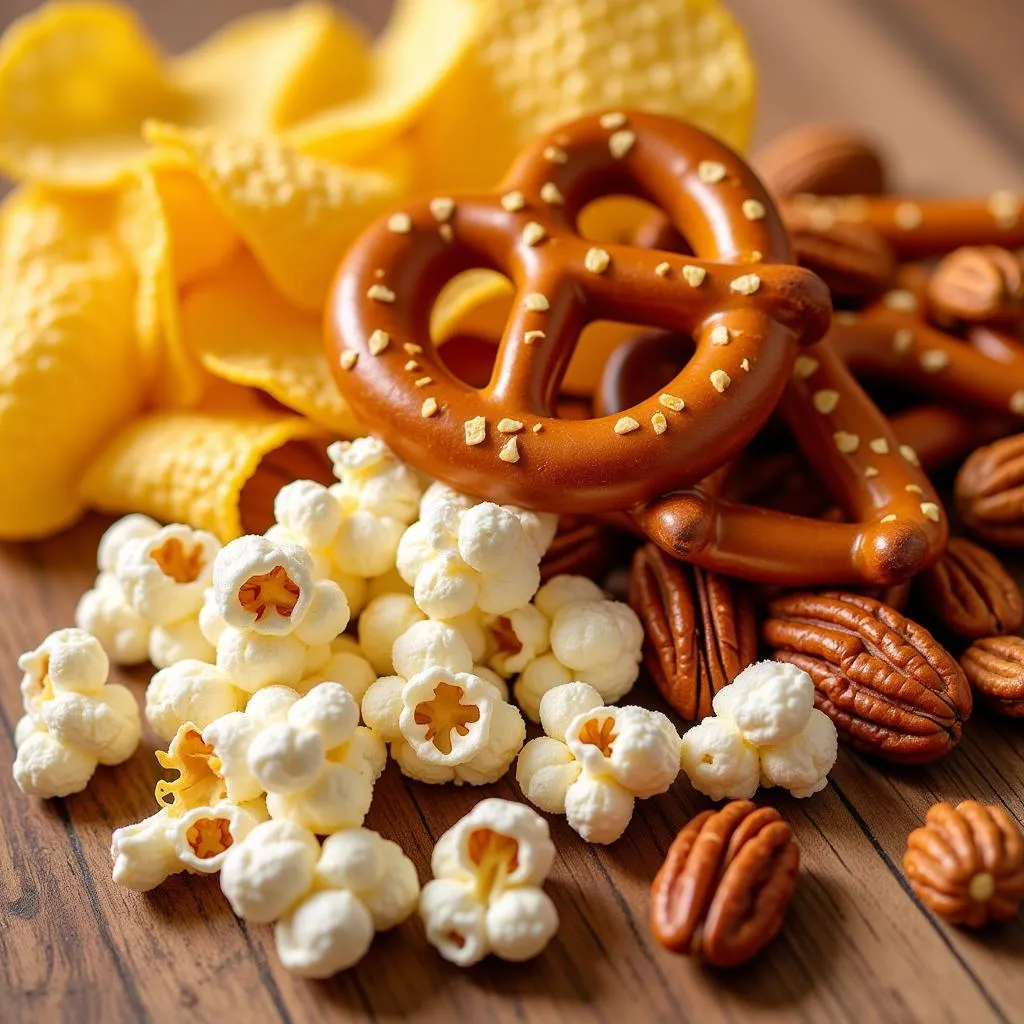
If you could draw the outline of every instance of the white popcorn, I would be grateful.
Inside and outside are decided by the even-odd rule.
[[[379,438],[367,436],[348,441],[335,442],[328,449],[328,455],[333,462],[335,475],[340,482],[331,488],[345,512],[357,509],[372,513],[378,517],[395,519],[406,525],[416,518],[423,490],[416,472],[398,460]]]
[[[185,659],[155,673],[146,689],[145,716],[160,739],[169,742],[183,724],[191,722],[201,731],[218,717],[243,709],[245,694],[233,685],[225,674],[214,665],[192,659]]]
[[[473,662],[472,655],[462,635],[453,626],[430,620],[415,623],[395,640],[392,650],[392,660],[396,674],[408,679],[430,668],[443,667],[455,672],[470,672]]]
[[[100,574],[113,575],[116,571],[117,561],[123,546],[129,541],[149,539],[162,529],[157,521],[143,514],[134,513],[122,517],[109,526],[100,539],[97,554],[97,566]]]
[[[358,642],[350,636],[344,635],[335,639],[329,647],[327,660],[311,674],[306,676],[296,687],[299,692],[304,694],[320,682],[331,681],[339,683],[351,694],[356,701],[360,702],[368,689],[376,679],[377,675],[370,663],[364,656]]]
[[[486,634],[491,650],[488,665],[503,677],[508,678],[521,672],[529,663],[550,649],[550,623],[548,617],[533,604],[528,604],[503,616],[490,617],[486,624]]]
[[[368,909],[355,895],[348,891],[324,890],[311,895],[275,924],[275,942],[279,958],[286,968],[301,977],[319,979],[326,978],[359,962],[370,948],[374,934],[373,918]]]
[[[426,492],[420,506],[420,519],[405,531],[397,550],[397,567],[401,576],[413,589],[417,605],[431,618],[449,620],[465,614],[477,608],[490,615],[504,615],[529,603],[540,583],[539,562],[553,534],[551,524],[558,518],[488,502],[478,503],[449,489],[434,486]]]
[[[517,766],[517,780],[526,798],[550,813],[565,813],[570,826],[589,842],[610,843],[620,837],[630,820],[635,800],[666,792],[679,773],[681,741],[670,721],[662,714],[634,706],[618,707],[602,706],[600,693],[588,684],[573,682],[548,691],[540,703],[540,719],[547,735],[525,744]]]
[[[682,738],[682,767],[694,788],[714,800],[731,799],[750,799],[757,790],[760,770],[757,748],[746,742],[743,736],[729,720],[709,716],[687,731]]]
[[[253,693],[267,686],[276,685],[295,686],[306,673],[307,646],[293,636],[271,636],[226,626],[218,640],[216,652],[216,663],[235,686],[249,693]]]
[[[75,614],[76,626],[94,635],[100,642],[114,664],[131,666],[147,661],[149,650],[151,624],[132,609],[126,600],[123,589],[115,576],[109,572],[101,572],[91,589],[85,592],[79,600]]]
[[[759,746],[782,743],[794,737],[804,728],[813,707],[814,697],[813,683],[807,673],[790,663],[763,661],[747,667],[716,694],[712,705],[716,716],[732,719],[749,743]]]
[[[406,680],[399,676],[386,676],[378,679],[370,686],[364,695],[361,704],[362,717],[367,726],[389,743],[401,739],[400,719],[403,706],[402,698]]]
[[[325,486],[310,480],[297,480],[286,485],[279,490],[274,500],[274,516],[276,523],[298,543],[307,548],[311,553],[330,548],[334,542],[341,524],[342,512],[338,502]]]
[[[631,689],[638,675],[642,656],[643,629],[634,611],[623,603],[606,599],[596,584],[582,576],[557,576],[540,588],[534,600],[533,612],[548,622],[547,637],[535,621],[528,628],[522,609],[519,614],[522,631],[515,629],[520,642],[529,642],[532,656],[525,659],[520,655],[512,665],[523,672],[515,686],[516,699],[529,718],[538,721],[540,700],[547,691],[571,681],[584,681],[599,691],[604,704],[611,704],[620,699]],[[514,614],[509,620],[515,627],[516,619]]]
[[[396,639],[417,622],[422,621],[425,617],[410,594],[393,593],[376,597],[367,604],[358,620],[358,635],[360,647],[378,675],[386,675],[394,671],[392,659],[392,649]]]
[[[749,799],[760,785],[783,787],[799,798],[809,797],[824,788],[838,753],[837,732],[828,716],[813,708],[814,690],[810,676],[792,665],[767,661],[752,665],[717,693],[712,704],[718,716],[706,719],[686,732],[682,740],[682,766],[694,787],[714,799]]]
[[[385,574],[373,578],[366,581],[365,598],[364,607],[377,598],[387,594],[402,594],[411,596],[412,588],[404,581],[396,568],[392,568]]]
[[[171,624],[153,626],[149,634],[148,656],[151,663],[158,669],[166,668],[181,660],[190,659],[205,661],[212,661],[215,657],[215,647],[204,637],[197,617],[183,619]]]
[[[255,923],[270,923],[277,920],[308,893],[312,887],[320,846],[312,832],[289,821],[270,820],[257,825],[242,842],[233,848],[222,867],[220,878],[221,887],[236,916]]]
[[[129,605],[141,616],[154,624],[167,625],[196,615],[203,602],[204,592],[212,577],[214,559],[220,549],[220,543],[212,534],[180,524],[171,524],[148,536],[139,536],[123,543],[118,553],[115,572]]]
[[[166,807],[143,821],[115,830],[112,836],[111,851],[114,882],[139,892],[150,891],[174,873],[213,874],[222,869],[229,854],[258,825],[259,819],[251,810],[224,801],[213,806],[198,806],[176,816]]]
[[[38,648],[21,656],[18,663],[23,672],[21,691],[26,718],[16,729],[17,755],[12,769],[16,783],[26,794],[45,798],[63,796],[83,790],[99,765],[121,764],[135,753],[142,730],[137,702],[128,688],[106,682],[110,664],[100,642],[86,632],[76,628],[57,631],[49,635]]]
[[[460,966],[470,966],[491,953],[508,960],[526,960],[540,953],[558,928],[558,916],[553,904],[540,887],[550,871],[555,852],[546,821],[524,805],[497,799],[484,800],[439,839],[432,857],[433,878],[420,893],[419,910],[429,942],[448,960]]]
[[[782,744],[765,746],[759,748],[761,784],[765,786],[777,786],[787,789],[794,797],[805,798],[826,788],[828,774],[834,765],[838,755],[838,738],[835,726],[826,714],[814,708],[802,732]]]

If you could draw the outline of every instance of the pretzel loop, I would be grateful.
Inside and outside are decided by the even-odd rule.
[[[826,289],[813,274],[792,266],[784,228],[765,190],[737,156],[696,129],[653,114],[586,117],[537,142],[521,156],[496,195],[423,201],[369,228],[340,267],[327,310],[327,348],[339,385],[363,424],[383,437],[401,456],[454,486],[529,507],[580,513],[626,508],[705,477],[737,453],[766,420],[785,386],[799,343],[812,343],[826,331],[830,306]],[[697,353],[666,388],[668,406],[655,394],[643,396],[618,416],[565,422],[552,416],[559,386],[584,326],[597,318],[645,324],[694,337]],[[477,390],[449,371],[429,337],[429,312],[444,283],[461,271],[482,266],[504,273],[516,286],[514,306],[500,343],[490,382]],[[619,245],[594,245],[576,232],[576,217],[593,198],[625,192],[656,203],[690,242],[695,258]]]

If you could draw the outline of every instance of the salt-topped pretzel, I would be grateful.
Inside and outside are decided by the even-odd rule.
[[[609,113],[583,118],[540,139],[524,152],[497,193],[463,198],[436,197],[405,208],[370,227],[352,248],[339,270],[328,304],[326,329],[329,357],[342,391],[365,427],[379,434],[399,455],[450,485],[497,500],[553,511],[583,513],[627,508],[701,479],[733,457],[763,425],[787,383],[799,345],[816,341],[827,328],[830,304],[826,289],[813,274],[791,265],[786,233],[767,193],[741,158],[697,129],[651,113]],[[617,415],[571,422],[552,415],[562,376],[584,325],[598,319],[647,324],[694,337],[697,352],[666,389],[644,396]],[[446,281],[464,270],[481,266],[501,271],[518,290],[488,385],[474,389],[447,370],[428,337],[430,307]],[[593,198],[620,193],[639,195],[661,208],[697,253],[692,257],[584,240],[575,229],[577,215]]]
[[[941,255],[962,246],[993,245],[1014,249],[1024,246],[1024,195],[1004,189],[983,198],[925,198],[891,195],[831,197],[802,195],[785,200],[782,209],[783,217],[792,228],[806,226],[825,231],[834,225],[857,224],[871,228],[888,242],[899,257],[904,259]]]
[[[643,532],[667,551],[695,564],[739,577],[782,585],[891,585],[912,576],[943,553],[948,534],[947,519],[913,449],[901,443],[887,420],[863,391],[826,338],[799,357],[779,407],[803,452],[847,515],[849,522],[822,521],[723,499],[722,474],[634,510],[633,517]],[[607,367],[601,398],[607,409],[630,401],[637,374],[678,352],[678,341],[662,333],[643,335],[621,347]]]

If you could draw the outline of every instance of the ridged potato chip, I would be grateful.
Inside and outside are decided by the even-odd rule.
[[[84,509],[77,487],[85,466],[103,442],[136,412],[144,399],[142,365],[136,344],[133,310],[135,274],[114,233],[115,203],[104,197],[59,196],[34,188],[24,188],[9,199],[3,208],[0,244],[0,478],[3,482],[3,499],[0,503],[0,539],[22,539],[43,536],[71,524]]]
[[[415,127],[431,185],[452,189],[487,187],[496,183],[523,146],[536,135],[594,109],[635,108],[674,115],[693,122],[741,150],[747,144],[753,117],[755,73],[742,30],[719,0],[493,0],[479,5],[479,24],[472,44]]]
[[[239,507],[243,489],[259,470],[264,459],[291,441],[324,437],[325,429],[303,418],[261,407],[254,394],[222,384],[199,410],[158,412],[138,419],[114,438],[90,467],[82,486],[83,499],[93,506],[108,513],[141,512],[166,522],[183,522],[212,532],[225,541],[240,535],[242,526]]]
[[[367,225],[392,207],[404,194],[404,183],[377,171],[345,167],[303,155],[273,139],[241,137],[214,130],[184,131],[165,125],[150,124],[146,133],[155,141],[179,151],[192,161],[207,188],[275,285],[292,302],[305,309],[320,312],[336,268],[352,240]]]
[[[256,14],[236,21],[189,54],[166,60],[130,11],[113,3],[49,3],[11,24],[0,42],[0,169],[15,178],[77,188],[106,188],[132,172],[148,149],[140,130],[147,118],[193,127],[215,126],[232,131],[270,134],[365,92],[373,78],[370,50],[361,32],[327,3],[308,3]]]
[[[363,94],[295,125],[288,134],[288,142],[304,153],[346,163],[373,157],[399,137],[457,68],[467,48],[473,45],[484,4],[481,0],[398,0],[388,25],[372,53],[371,77]]]
[[[360,430],[331,375],[322,338],[322,316],[295,308],[274,291],[253,258],[243,251],[222,268],[184,291],[180,319],[185,342],[210,372],[231,382],[261,389],[279,402],[342,435],[353,436]]]

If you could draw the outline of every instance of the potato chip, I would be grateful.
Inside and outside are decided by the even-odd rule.
[[[481,0],[399,0],[387,28],[372,54],[372,79],[363,93],[294,127],[288,134],[288,142],[304,153],[340,162],[352,162],[372,156],[397,139],[457,67],[464,53],[474,40],[483,7]]]
[[[401,195],[401,182],[383,173],[340,166],[302,155],[272,139],[241,137],[217,131],[184,131],[164,125],[150,125],[146,132],[152,139],[187,155],[194,163],[203,182],[278,289],[293,303],[312,311],[322,310],[329,284],[348,245],[364,227],[394,205]]]
[[[693,122],[741,149],[747,144],[753,116],[755,74],[742,30],[717,0],[511,0],[494,0],[480,6],[480,24],[472,46],[425,110],[416,130],[431,184],[450,189],[488,187],[496,183],[523,146],[537,134],[594,109],[636,108],[675,115]]]
[[[20,539],[47,535],[72,523],[84,509],[76,487],[86,464],[101,444],[133,415],[145,397],[139,383],[142,373],[133,320],[134,273],[111,229],[115,216],[112,201],[102,197],[55,196],[36,188],[24,188],[4,204],[0,260],[0,478],[3,482],[3,500],[0,504],[0,538]]]
[[[300,417],[262,408],[252,393],[223,385],[200,410],[158,412],[135,421],[112,440],[89,469],[82,486],[83,499],[93,506],[109,513],[142,512],[164,521],[178,521],[211,531],[225,541],[241,534],[240,496],[248,481],[259,472],[262,460],[291,441],[324,436],[324,428]]]
[[[331,375],[322,338],[322,316],[295,308],[274,291],[259,267],[249,254],[240,251],[230,263],[184,292],[181,309],[181,323],[185,342],[211,373],[234,383],[259,388],[286,406],[345,436],[353,436],[360,431],[353,415],[342,398]]]
[[[147,118],[193,127],[215,126],[236,132],[274,133],[329,107],[347,103],[370,88],[374,74],[369,47],[362,33],[327,3],[309,3],[258,13],[233,23],[191,53],[166,60],[130,11],[109,3],[53,4],[44,6],[10,25],[0,42],[0,168],[14,177],[78,188],[105,188],[119,180],[139,164],[148,148],[140,133]]]

